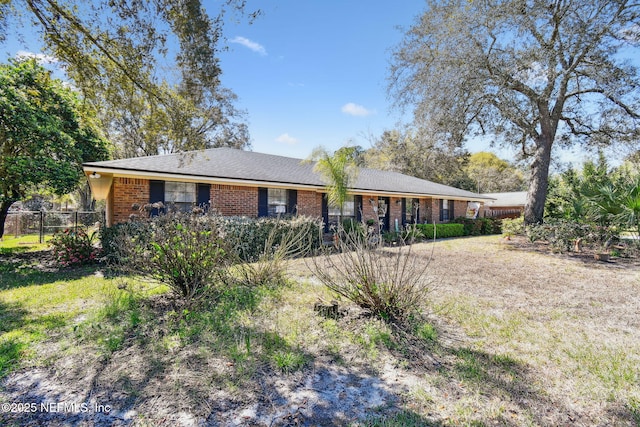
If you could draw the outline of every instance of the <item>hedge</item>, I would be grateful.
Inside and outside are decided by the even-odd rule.
[[[464,217],[458,217],[453,220],[454,223],[458,223],[464,225],[464,236],[474,236],[494,234],[502,234],[502,228],[501,219],[485,218],[471,219]]]
[[[446,223],[444,224],[435,224],[436,230],[436,238],[442,238],[459,237],[464,236],[464,225],[455,223]],[[434,235],[434,224],[416,224],[417,228],[422,232],[423,236],[427,239],[432,239]]]
[[[299,216],[285,219],[271,218],[224,217],[213,215],[199,217],[199,221],[206,227],[215,228],[228,246],[242,261],[255,262],[265,250],[270,250],[264,247],[271,235],[271,244],[278,245],[289,234],[305,235],[307,237],[300,239],[300,244],[309,244],[309,249],[314,249],[320,246],[321,240],[321,223],[315,218],[304,216]],[[139,244],[142,248],[147,244],[153,233],[154,225],[159,217],[148,219],[141,219],[102,228],[100,234],[103,259],[110,262],[126,262],[126,257],[130,252],[122,249],[126,246]]]

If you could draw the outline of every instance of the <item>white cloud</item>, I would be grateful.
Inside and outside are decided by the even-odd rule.
[[[39,64],[54,64],[58,63],[58,59],[52,56],[41,53],[36,53],[20,50],[16,54],[16,58],[19,59],[31,58],[35,58]]]
[[[244,37],[237,36],[229,42],[236,43],[246,47],[262,56],[266,56],[267,52],[265,48],[260,44]]]
[[[361,105],[356,104],[351,102],[344,105],[341,109],[343,113],[355,116],[365,117],[374,113],[374,111],[368,109]]]
[[[287,133],[284,133],[276,138],[275,141],[281,143],[289,145],[294,145],[298,143],[299,141],[298,139],[291,136]]]

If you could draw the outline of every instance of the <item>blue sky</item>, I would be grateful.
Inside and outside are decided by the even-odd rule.
[[[391,101],[387,99],[386,90],[390,51],[403,37],[398,25],[407,28],[424,8],[423,0],[404,0],[400,2],[378,1],[314,1],[284,0],[260,6],[265,13],[252,24],[227,24],[225,30],[229,43],[229,50],[221,55],[224,85],[234,91],[239,97],[237,107],[247,110],[254,151],[306,158],[316,146],[321,145],[332,151],[347,143],[356,143],[368,149],[371,137],[379,136],[383,130],[393,128],[400,118],[399,112],[390,111]],[[249,8],[259,2],[249,2]]]

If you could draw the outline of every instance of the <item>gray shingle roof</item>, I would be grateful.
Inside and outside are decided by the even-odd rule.
[[[484,193],[481,195],[488,197],[495,199],[495,200],[490,202],[487,206],[508,207],[520,207],[526,204],[527,191],[523,191],[521,192],[513,192],[491,193]]]
[[[86,163],[82,166],[89,171],[94,167],[142,173],[147,172],[180,175],[184,176],[246,180],[270,183],[307,185],[321,187],[325,184],[319,175],[313,171],[314,164],[299,159],[227,148],[215,148],[205,150],[182,153]],[[356,182],[351,190],[376,191],[394,193],[437,195],[459,198],[479,200],[487,199],[488,197],[467,191],[394,172],[360,168]]]

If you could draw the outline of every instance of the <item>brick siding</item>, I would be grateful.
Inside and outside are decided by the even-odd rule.
[[[323,194],[315,191],[310,191],[298,190],[297,195],[297,214],[302,215],[319,218],[322,217],[322,200]]]
[[[131,214],[139,214],[137,212],[132,211],[132,206],[135,202],[141,206],[149,203],[149,190],[150,186],[149,179],[115,177],[113,183],[112,191],[113,197],[112,223],[127,222]]]
[[[440,223],[440,199],[437,199],[433,198],[435,199],[430,199],[430,204],[431,214],[430,223],[437,222],[435,223]]]
[[[378,198],[375,196],[363,195],[362,200],[362,220],[365,222],[371,220],[378,221],[377,213],[372,209],[378,206]],[[370,203],[370,199],[374,201]]]
[[[389,215],[390,221],[389,220],[390,230],[396,231],[395,230],[396,219],[400,230],[403,226],[402,219],[402,198],[392,197],[390,199]]]
[[[237,216],[258,217],[258,187],[251,187],[227,185],[212,184],[210,192],[211,196],[211,207],[217,213],[224,216]]]
[[[460,217],[464,217],[466,214],[467,207],[468,203],[466,201],[456,200],[454,203],[454,215],[452,219],[455,218]]]
[[[112,190],[109,195],[109,205],[108,214],[110,224],[128,221],[131,214],[138,213],[132,211],[132,206],[135,202],[141,206],[149,203],[150,182],[148,179],[115,177],[113,183]],[[224,216],[239,216],[258,217],[258,187],[238,186],[234,185],[212,184],[210,191],[211,207],[217,213]],[[297,214],[315,217],[322,217],[322,193],[316,191],[298,190],[297,195]],[[420,198],[420,215],[419,222],[424,223],[439,222],[440,200],[433,198]],[[362,195],[362,218],[365,222],[370,219],[377,220],[377,215],[372,208],[378,205],[378,197],[369,195]],[[390,228],[394,228],[396,218],[401,224],[402,214],[402,207],[401,198],[391,196],[389,209],[390,221]],[[465,215],[467,205],[465,201],[455,200],[453,218]]]

